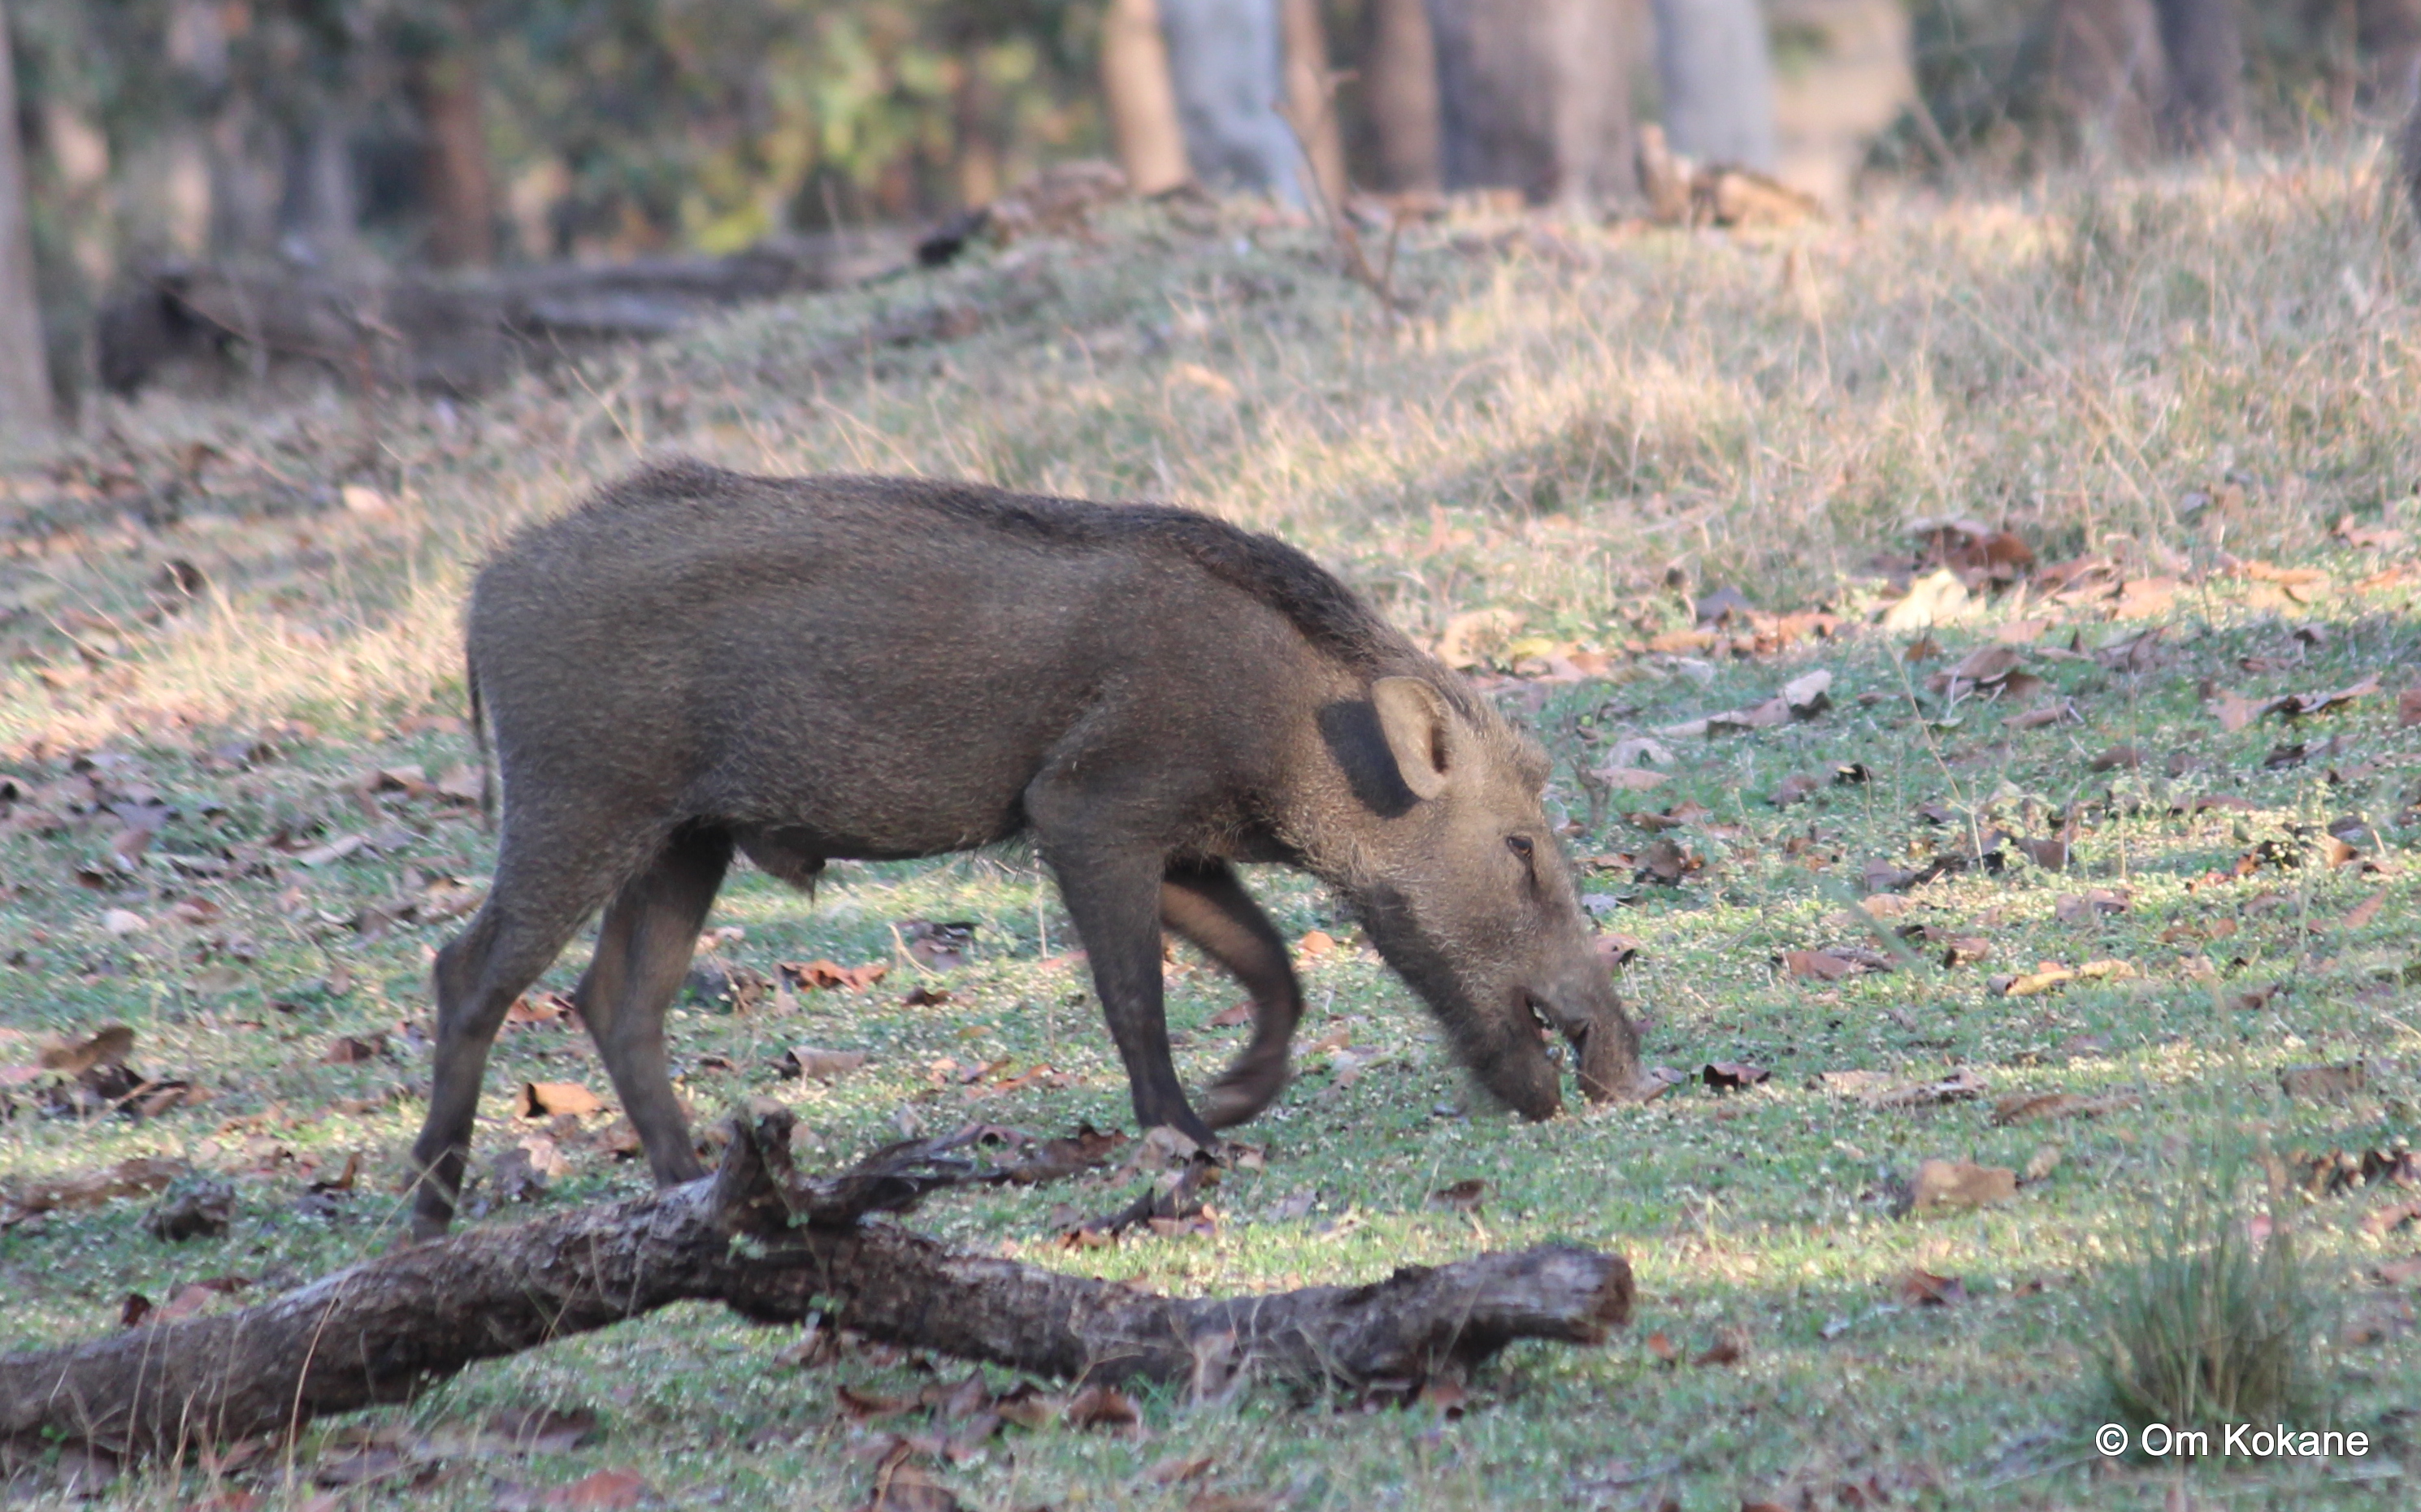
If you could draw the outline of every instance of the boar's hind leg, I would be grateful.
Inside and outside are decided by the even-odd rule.
[[[411,1155],[416,1177],[412,1228],[418,1239],[443,1234],[454,1216],[489,1050],[508,1007],[554,960],[611,884],[611,869],[580,867],[558,848],[520,838],[537,826],[526,822],[517,833],[510,817],[492,891],[469,927],[439,951],[432,975],[436,1000],[437,1039],[428,1114]]]
[[[624,884],[604,911],[591,964],[575,990],[573,998],[600,1051],[625,1113],[638,1132],[659,1187],[692,1180],[703,1175],[681,1108],[669,1081],[664,1045],[664,1014],[690,967],[698,934],[730,861],[733,841],[720,830],[689,830],[678,834],[647,869]]]
[[[1202,1112],[1212,1129],[1231,1127],[1251,1120],[1273,1101],[1286,1083],[1290,1041],[1303,1009],[1300,987],[1282,938],[1225,861],[1212,860],[1171,865],[1164,880],[1161,903],[1164,924],[1209,956],[1252,994],[1255,1030],[1247,1047],[1205,1095]]]

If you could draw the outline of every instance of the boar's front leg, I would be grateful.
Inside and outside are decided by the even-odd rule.
[[[1203,1113],[1211,1128],[1228,1128],[1250,1120],[1273,1101],[1286,1083],[1290,1040],[1302,1012],[1302,992],[1283,939],[1243,888],[1231,866],[1223,860],[1173,864],[1164,879],[1161,906],[1164,924],[1204,952],[1252,993],[1255,1029],[1249,1044],[1206,1094]]]
[[[1132,838],[1140,825],[1116,796],[1084,791],[1045,779],[1029,789],[1027,805],[1042,857],[1054,874],[1087,957],[1107,1025],[1128,1073],[1139,1128],[1172,1127],[1208,1149],[1217,1144],[1210,1128],[1190,1108],[1175,1071],[1164,1016],[1161,899],[1165,853]]]
[[[733,847],[729,836],[718,830],[690,830],[674,838],[649,867],[623,885],[604,912],[591,964],[573,992],[574,1001],[600,1052],[622,1105],[642,1141],[657,1186],[691,1181],[703,1175],[684,1115],[669,1079],[663,1038],[665,1014],[690,966],[699,932],[727,868]]]

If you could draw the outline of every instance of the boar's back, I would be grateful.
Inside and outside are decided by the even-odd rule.
[[[1021,792],[1053,748],[1095,708],[1150,711],[1120,740],[1135,763],[1218,763],[1240,790],[1268,779],[1277,731],[1309,717],[1320,685],[1418,668],[1427,660],[1331,575],[1285,543],[1179,508],[1087,504],[940,481],[850,477],[763,478],[686,463],[653,469],[607,488],[570,514],[527,530],[480,573],[469,618],[470,653],[512,803],[561,791],[613,807],[804,827],[836,855],[913,856],[990,842],[1022,830]]]

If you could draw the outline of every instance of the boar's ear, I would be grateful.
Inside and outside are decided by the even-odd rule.
[[[1406,787],[1422,800],[1434,799],[1446,787],[1452,730],[1451,716],[1441,694],[1428,682],[1415,677],[1398,676],[1380,678],[1371,685],[1371,697],[1382,733]]]

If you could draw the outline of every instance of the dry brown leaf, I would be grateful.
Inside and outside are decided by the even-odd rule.
[[[582,1085],[571,1083],[523,1083],[517,1099],[516,1111],[518,1116],[532,1119],[551,1117],[564,1115],[582,1115],[601,1111],[604,1106],[603,1100]]]
[[[1429,1207],[1439,1210],[1465,1214],[1476,1214],[1480,1211],[1491,1186],[1484,1178],[1467,1178],[1433,1192],[1428,1199]]]
[[[1946,1208],[1974,1208],[2009,1200],[2017,1193],[2017,1172],[2010,1168],[1984,1166],[1965,1161],[1929,1160],[1920,1162],[1911,1185],[1911,1205],[1913,1211],[1923,1212]]]
[[[35,1214],[54,1210],[96,1207],[119,1197],[147,1194],[162,1190],[193,1168],[184,1161],[159,1157],[133,1157],[97,1173],[61,1180],[12,1188],[0,1200],[0,1228]]]
[[[1804,773],[1794,773],[1785,778],[1778,787],[1771,801],[1774,807],[1786,807],[1804,801],[1821,788],[1821,779]]]
[[[2328,1101],[2342,1100],[2365,1089],[2367,1083],[2366,1066],[2358,1060],[2345,1064],[2310,1066],[2284,1068],[2279,1073],[2280,1085],[2288,1097],[2304,1100]]]
[[[1882,1109],[1932,1106],[1974,1099],[1981,1096],[1987,1085],[1983,1078],[1972,1070],[1961,1068],[1942,1079],[1864,1094],[1873,1106]]]
[[[596,1472],[573,1483],[543,1491],[537,1499],[539,1506],[570,1509],[574,1512],[620,1512],[654,1499],[654,1492],[641,1477],[632,1471],[608,1469]]]
[[[846,968],[825,958],[803,962],[779,962],[776,969],[799,988],[831,990],[864,990],[874,986],[889,974],[888,964],[877,962]]]
[[[1139,1412],[1132,1399],[1118,1388],[1099,1384],[1087,1384],[1069,1397],[1063,1412],[1064,1421],[1072,1428],[1104,1427],[1139,1431],[1142,1426]]]
[[[831,1051],[797,1045],[786,1051],[780,1066],[785,1076],[804,1080],[811,1079],[830,1083],[863,1067],[868,1060],[868,1052]]]
[[[39,1067],[75,1076],[102,1068],[122,1065],[135,1044],[135,1031],[123,1024],[108,1024],[84,1040],[69,1044],[55,1044],[45,1047],[39,1055]]]
[[[340,1037],[332,1042],[321,1057],[322,1065],[352,1065],[369,1062],[383,1054],[386,1049],[386,1037],[383,1034],[374,1034],[365,1037]]]
[[[1700,1077],[1708,1086],[1717,1091],[1737,1090],[1755,1086],[1768,1080],[1771,1074],[1769,1069],[1750,1063],[1726,1061],[1707,1063],[1701,1068]]]
[[[2137,1099],[2131,1095],[2090,1097],[2063,1093],[2009,1095],[1997,1100],[1990,1121],[2001,1126],[2080,1116],[2093,1116],[2134,1106]]]
[[[1787,972],[1792,976],[1813,978],[1827,982],[1838,981],[1859,974],[1864,968],[1853,962],[1825,951],[1787,951],[1782,959]]]
[[[2007,997],[2026,997],[2044,993],[2076,978],[2078,974],[2057,963],[2043,962],[2034,972],[2005,978],[1993,978],[1987,990]]]
[[[1898,1300],[1905,1305],[1921,1306],[1948,1306],[1966,1301],[1967,1295],[1963,1284],[1959,1278],[1937,1275],[1920,1268],[1912,1270],[1903,1276],[1896,1288]]]
[[[2371,924],[2382,909],[2388,896],[2387,890],[2382,889],[2351,909],[2340,923],[2340,927],[2348,929],[2359,929]]]

